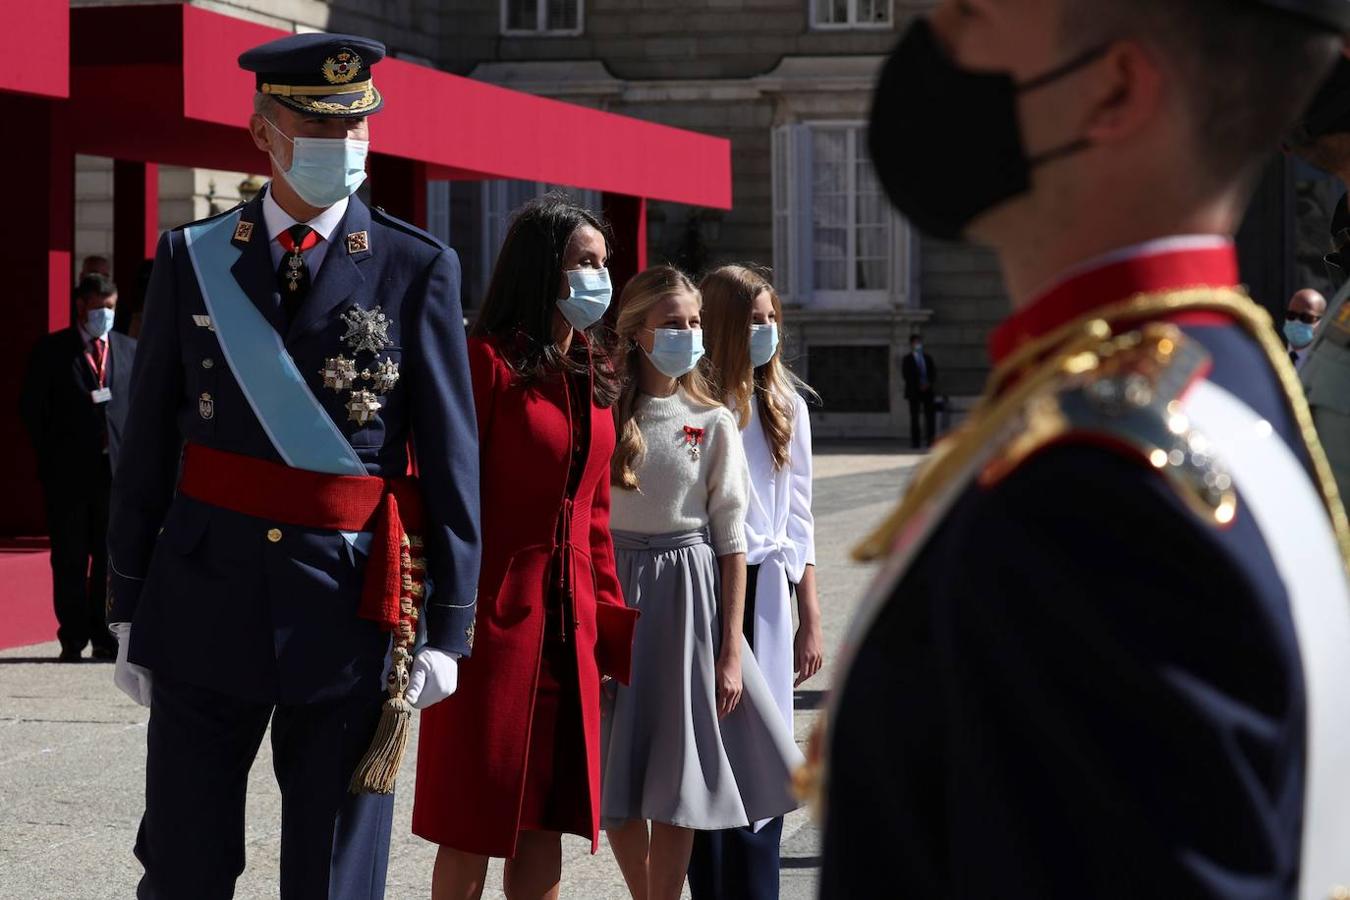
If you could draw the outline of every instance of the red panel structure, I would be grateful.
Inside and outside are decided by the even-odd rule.
[[[0,22],[4,22],[6,35],[3,62],[0,66],[0,91],[59,98],[67,96],[70,52],[70,8],[68,0],[0,0]]]
[[[180,3],[69,8],[67,0],[0,0],[7,41],[0,63],[0,116],[24,124],[24,139],[7,147],[5,161],[24,177],[14,179],[10,200],[25,213],[25,225],[0,248],[0,262],[11,289],[4,313],[12,344],[29,348],[42,333],[70,325],[75,153],[115,159],[115,272],[125,290],[156,239],[156,173],[158,164],[266,173],[270,166],[246,135],[254,77],[238,69],[237,58],[244,49],[284,35],[280,31]],[[418,224],[425,224],[427,178],[527,180],[600,191],[616,229],[614,268],[618,286],[646,264],[646,199],[728,209],[733,199],[729,141],[524,94],[395,59],[380,63],[375,79],[386,95],[386,108],[372,121],[371,192],[373,201]],[[12,416],[0,425],[0,489],[12,501],[0,507],[0,535],[39,534],[44,526],[28,443]],[[20,369],[0,378],[0,396],[15,402]]]

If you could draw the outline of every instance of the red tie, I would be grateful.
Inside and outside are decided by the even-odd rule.
[[[102,338],[97,338],[91,341],[91,348],[89,354],[89,360],[96,376],[100,388],[105,387],[105,372],[107,349],[106,341]]]

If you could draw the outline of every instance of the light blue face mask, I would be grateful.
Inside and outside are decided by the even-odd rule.
[[[1298,321],[1287,321],[1283,327],[1284,335],[1293,349],[1300,350],[1307,347],[1313,342],[1315,334],[1314,326]]]
[[[654,333],[653,349],[646,354],[657,370],[668,377],[678,378],[692,371],[704,354],[702,329],[652,329]]]
[[[351,195],[366,180],[365,165],[370,142],[349,138],[343,139],[291,138],[283,133],[274,123],[264,119],[274,131],[293,146],[291,167],[283,173],[284,179],[304,202],[316,208],[326,208]]]
[[[104,336],[111,330],[115,317],[115,310],[111,308],[92,308],[87,310],[84,319],[84,327],[91,337],[100,338]]]
[[[557,301],[560,310],[572,327],[579,331],[584,331],[600,320],[610,305],[612,294],[612,289],[609,274],[606,268],[594,269],[576,269],[566,271],[570,289],[570,295]]]
[[[752,324],[749,331],[751,331],[749,349],[752,366],[758,368],[770,362],[776,353],[779,341],[778,328],[776,323]]]

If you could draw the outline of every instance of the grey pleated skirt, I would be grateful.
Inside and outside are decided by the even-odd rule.
[[[719,722],[715,698],[715,667],[720,641],[717,563],[706,533],[645,535],[614,531],[618,576],[628,605],[641,611],[635,634],[630,685],[608,684],[602,709],[602,819],[607,828],[627,820],[644,819],[700,830],[721,830],[780,816],[799,806],[790,789],[791,772],[802,761],[789,725],[785,724],[748,645],[742,647],[743,696],[735,711]]]

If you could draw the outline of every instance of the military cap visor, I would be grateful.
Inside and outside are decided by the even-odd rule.
[[[1254,0],[1257,4],[1299,16],[1315,24],[1323,25],[1329,30],[1344,32],[1350,32],[1350,0]]]
[[[371,70],[387,54],[384,45],[376,41],[351,35],[329,34],[299,34],[282,38],[246,51],[237,59],[241,68],[256,74],[256,89],[289,108],[307,115],[346,117],[368,116],[382,108],[382,97],[374,85]]]

